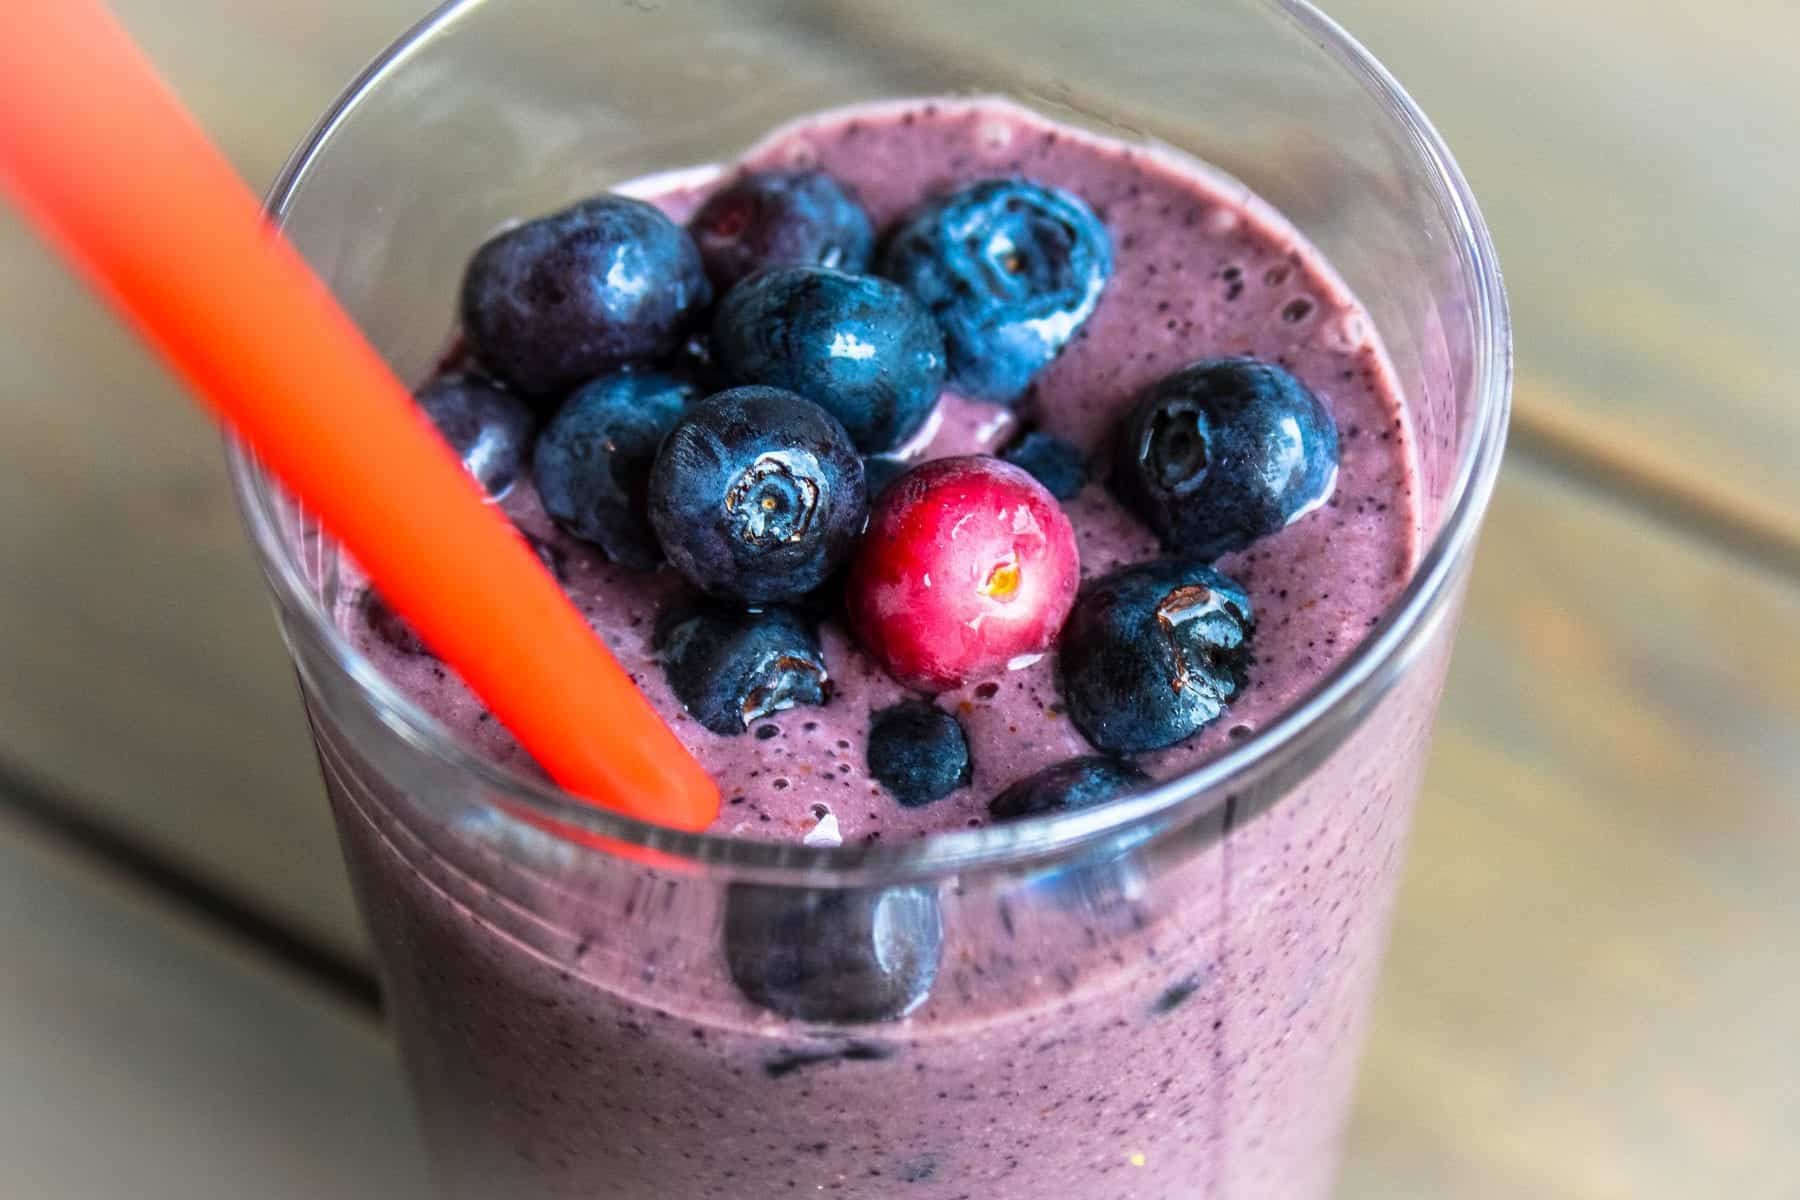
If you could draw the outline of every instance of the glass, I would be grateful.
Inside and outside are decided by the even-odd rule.
[[[877,1197],[1321,1197],[1328,1191],[1429,736],[1476,534],[1498,467],[1509,401],[1511,344],[1498,267],[1474,202],[1439,138],[1390,76],[1334,24],[1298,0],[1082,5],[660,0],[600,7],[589,0],[465,0],[445,6],[387,51],[329,112],[274,186],[270,210],[403,377],[420,378],[441,351],[465,257],[498,224],[654,172],[728,159],[787,119],[859,100],[950,93],[1008,94],[1053,118],[1132,138],[1155,138],[1225,169],[1286,212],[1371,310],[1405,390],[1420,443],[1426,554],[1404,596],[1358,650],[1287,715],[1202,767],[1143,796],[1069,816],[943,835],[918,843],[816,849],[676,834],[598,812],[465,752],[342,640],[331,619],[339,588],[332,549],[240,448],[232,471],[297,666],[331,800],[443,1191],[453,1197]],[[753,1011],[730,983],[726,953],[754,953],[767,921],[724,922],[728,897],[742,914],[808,907],[917,934],[934,898],[944,947],[932,997],[906,1021],[869,1025],[787,1022]],[[579,825],[628,849],[612,855],[542,835],[519,811]]]

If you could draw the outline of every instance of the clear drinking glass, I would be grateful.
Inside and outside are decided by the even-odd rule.
[[[1402,599],[1353,655],[1285,716],[1202,767],[1143,796],[1074,815],[943,835],[911,845],[809,848],[680,835],[608,815],[469,754],[349,647],[330,619],[339,585],[332,549],[241,449],[232,451],[235,480],[298,670],[339,828],[442,1187],[450,1197],[953,1197],[1318,1198],[1328,1191],[1410,819],[1472,550],[1500,457],[1510,393],[1509,328],[1493,249],[1465,183],[1421,112],[1354,40],[1300,0],[1063,4],[768,0],[463,0],[440,9],[384,54],[323,119],[274,187],[270,210],[404,378],[420,378],[441,349],[465,257],[496,225],[656,171],[727,159],[785,120],[854,101],[924,94],[1006,94],[1058,120],[1173,146],[1227,170],[1283,211],[1335,266],[1373,315],[1404,388],[1420,444],[1425,555]],[[874,1026],[797,1025],[750,1012],[724,969],[722,913],[728,894],[773,905],[868,906],[899,933],[935,897],[945,946],[933,996],[907,1020]],[[519,812],[554,817],[635,850],[611,855],[540,834]]]

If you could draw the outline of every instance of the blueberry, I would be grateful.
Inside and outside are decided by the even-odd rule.
[[[599,546],[611,560],[636,570],[650,570],[663,558],[649,522],[646,509],[649,474],[662,440],[697,394],[695,386],[671,374],[648,372],[604,375],[574,391],[540,435],[534,455],[534,479],[546,512],[568,533]]]
[[[1335,486],[1338,457],[1338,431],[1327,409],[1296,377],[1277,365],[1241,357],[1199,361],[1151,385],[1140,395],[1117,440],[1112,485],[1120,500],[1160,535],[1168,551],[1209,561],[1277,530],[1324,502]]]
[[[665,369],[681,378],[693,381],[702,394],[708,394],[728,388],[730,384],[717,362],[709,329],[701,329],[690,334],[665,362]]]
[[[936,401],[944,379],[945,345],[936,324],[908,293],[886,280],[815,267],[793,267],[762,272],[735,286],[720,303],[713,325],[714,348],[721,365],[735,382],[781,387],[808,397],[842,422],[860,451],[877,454],[900,445],[922,425]]]
[[[1141,854],[1133,851],[1120,852],[1101,848],[1047,871],[1033,882],[1033,888],[1065,912],[1079,914],[1083,920],[1136,923],[1142,918],[1140,903],[1152,885],[1151,873]]]
[[[854,272],[865,271],[872,255],[874,236],[869,218],[836,180],[821,171],[757,171],[741,175],[712,194],[688,224],[714,285],[723,291],[759,269],[784,266],[818,266]]]
[[[1087,482],[1087,468],[1085,458],[1080,450],[1068,442],[1038,431],[1026,433],[1001,452],[1000,458],[1026,470],[1059,500],[1069,500],[1076,496]]]
[[[790,608],[772,607],[755,612],[706,603],[674,607],[658,621],[657,646],[667,679],[679,702],[707,729],[722,736],[737,736],[762,717],[800,705],[823,705],[829,697],[830,680],[813,624]]]
[[[867,758],[870,775],[889,790],[903,807],[921,807],[969,784],[971,777],[970,753],[965,733],[955,716],[932,703],[909,699],[873,714],[868,740]]]
[[[989,812],[998,822],[1077,811],[1104,804],[1147,786],[1151,779],[1132,762],[1108,756],[1086,756],[1057,763],[1014,782],[989,802]],[[1074,859],[1058,863],[1032,879],[1029,889],[1064,912],[1076,914],[1085,921],[1135,920],[1136,903],[1149,887],[1149,873],[1139,854],[1102,844]]]
[[[1150,1011],[1153,1016],[1164,1017],[1178,1010],[1203,991],[1212,973],[1209,969],[1191,972],[1165,987],[1151,1005]]]
[[[871,455],[864,458],[864,472],[868,494],[872,503],[888,485],[912,468],[915,463],[885,455]]]
[[[1148,783],[1150,778],[1132,763],[1112,757],[1088,756],[1059,762],[1014,782],[989,802],[991,816],[1001,821],[1080,810],[1102,804]]]
[[[791,1019],[826,1023],[863,1023],[898,1019],[924,1002],[936,977],[942,945],[942,918],[935,893],[923,887],[819,890],[739,883],[728,887],[723,935],[725,956],[732,978],[744,995],[762,1008]]]
[[[628,364],[656,360],[673,350],[713,297],[699,254],[687,232],[647,202],[606,194],[500,233],[476,250],[462,282],[460,305],[465,334],[481,361],[505,381],[529,395],[555,393]]]
[[[1189,560],[1164,559],[1128,567],[1083,586],[1063,632],[1059,672],[1061,688],[1071,721],[1094,746],[1109,753],[1135,753],[1164,748],[1185,739],[1219,716],[1246,683],[1254,612],[1241,586],[1209,567]]]
[[[1045,368],[1093,312],[1112,269],[1111,242],[1105,226],[1083,200],[1071,193],[1020,179],[987,180],[930,202],[911,215],[891,237],[882,254],[880,271],[918,296],[942,327],[949,356],[951,386],[965,395],[996,401],[1011,401]]]
[[[417,401],[474,478],[494,497],[502,497],[519,477],[535,426],[535,418],[529,406],[521,399],[490,382],[471,375],[454,374],[434,378],[416,393]]]
[[[690,407],[667,435],[649,476],[649,521],[672,565],[703,590],[753,604],[796,599],[821,585],[853,549],[868,517],[863,467],[842,426],[825,410],[793,393],[767,387],[744,387],[716,394]]]
[[[880,1043],[861,1041],[853,1041],[841,1046],[816,1048],[809,1046],[805,1048],[780,1051],[764,1061],[764,1071],[768,1078],[779,1079],[799,1071],[819,1066],[843,1062],[853,1063],[886,1061],[894,1056],[895,1048]]]
[[[1092,756],[1058,762],[1015,782],[987,803],[995,820],[1019,820],[1093,808],[1144,787],[1151,781],[1135,764],[1115,757]],[[1148,886],[1148,874],[1138,855],[1112,847],[1098,847],[1089,853],[1053,868],[1031,881],[1031,888],[1066,912],[1074,912],[1086,919],[1100,919],[1130,908]]]

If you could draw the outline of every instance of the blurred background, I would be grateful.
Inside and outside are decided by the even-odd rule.
[[[1793,248],[1800,243],[1800,9],[1789,0],[1733,0],[1702,7],[1665,0],[1331,0],[1325,6],[1393,69],[1442,128],[1487,209],[1513,294],[1520,370],[1514,443],[1489,522],[1439,731],[1349,1145],[1344,1197],[1793,1197],[1800,1182],[1800,534],[1800,366],[1793,354]],[[283,652],[225,485],[217,435],[4,209],[0,213],[0,876],[0,1191],[18,1197],[423,1197],[421,1162]],[[427,7],[421,0],[115,0],[116,9],[259,190],[347,79]]]

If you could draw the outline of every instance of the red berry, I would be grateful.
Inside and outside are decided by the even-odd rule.
[[[991,457],[974,456],[931,461],[901,476],[881,494],[852,567],[847,596],[850,620],[864,648],[901,684],[933,692],[1003,670],[1017,660],[1045,652],[1053,644],[1071,608],[1079,580],[1078,550],[1069,521],[1052,495],[1026,471]]]

